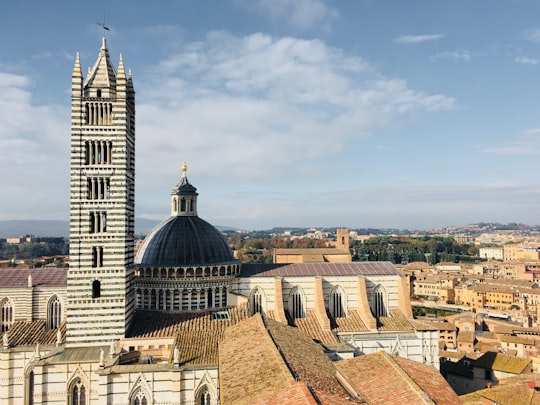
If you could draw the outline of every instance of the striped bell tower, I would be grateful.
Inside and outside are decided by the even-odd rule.
[[[135,131],[135,95],[131,75],[126,75],[121,54],[117,73],[111,62],[104,37],[97,60],[84,79],[78,53],[72,75],[70,202],[70,262],[67,285],[67,332],[66,345],[71,346],[110,345],[111,341],[125,337],[134,309],[133,273],[134,233]]]

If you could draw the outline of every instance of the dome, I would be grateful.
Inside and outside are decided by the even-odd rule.
[[[157,226],[148,234],[135,259],[135,264],[138,265],[151,267],[155,266],[160,267],[180,267],[184,266],[207,265],[236,262],[231,250],[222,234],[213,226],[197,216],[171,216]]]

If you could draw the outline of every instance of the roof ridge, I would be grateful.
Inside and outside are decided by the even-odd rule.
[[[382,350],[384,357],[397,372],[403,377],[405,381],[407,381],[415,393],[417,393],[425,402],[426,398],[432,401],[431,397],[427,393],[423,388],[419,386],[403,367],[398,363],[394,359],[392,355]]]

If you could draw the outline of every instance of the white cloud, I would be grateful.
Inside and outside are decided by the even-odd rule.
[[[398,37],[394,39],[394,43],[415,44],[420,43],[437,40],[445,37],[445,35],[443,34],[428,34],[426,35],[407,35]]]
[[[148,69],[151,74],[142,78],[139,73],[136,85],[139,103],[137,109],[138,119],[137,159],[144,171],[138,171],[138,189],[157,187],[156,181],[161,182],[161,189],[169,189],[177,179],[181,162],[186,159],[190,165],[190,172],[197,173],[197,178],[212,181],[223,179],[224,173],[237,182],[285,181],[300,182],[321,174],[322,163],[341,155],[351,143],[365,138],[405,115],[452,109],[455,105],[455,99],[439,94],[426,94],[410,88],[404,80],[383,77],[361,58],[349,55],[318,40],[302,40],[288,37],[276,38],[260,33],[238,38],[226,32],[213,32],[200,41],[187,44],[178,52]],[[140,215],[150,215],[138,204]]]
[[[301,32],[308,31],[312,29],[322,29],[329,30],[332,24],[339,16],[337,9],[331,7],[321,0],[274,0],[270,1],[264,0],[249,0],[241,2],[247,7],[254,8],[261,14],[269,16],[272,21],[277,22],[285,22],[293,28]]]
[[[469,51],[465,50],[458,50],[460,51],[447,52],[437,53],[430,58],[435,59],[450,59],[456,61],[463,61],[468,62],[472,60],[472,56]]]
[[[69,146],[67,140],[69,136],[68,111],[56,106],[38,106],[31,103],[32,95],[28,89],[31,84],[28,77],[0,72],[0,145],[0,149],[7,162],[0,166],[0,178],[2,178],[2,206],[1,219],[31,218],[65,218],[65,209],[68,203],[66,199],[68,183],[67,176]]]
[[[530,30],[525,32],[523,35],[525,38],[533,42],[540,42],[540,29],[532,29]]]
[[[515,62],[522,64],[536,65],[536,64],[540,63],[540,61],[537,59],[521,56],[519,56],[514,59]]]
[[[535,155],[540,154],[540,129],[533,128],[524,130],[520,135],[511,140],[506,144],[498,146],[492,146],[481,148],[482,152],[489,154],[512,155]]]

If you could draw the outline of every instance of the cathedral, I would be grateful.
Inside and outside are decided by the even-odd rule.
[[[242,264],[236,259],[221,232],[198,216],[198,192],[188,179],[188,167],[184,164],[179,180],[170,193],[170,215],[148,234],[135,255],[134,245],[135,191],[135,92],[131,72],[127,72],[121,55],[115,69],[104,38],[96,61],[85,77],[77,54],[72,74],[69,269],[0,269],[0,294],[2,345],[0,349],[0,404],[117,405],[317,404],[368,404],[380,401],[386,378],[399,403],[453,403],[458,399],[438,373],[438,330],[413,319],[405,276],[390,262],[346,262]],[[410,395],[415,400],[403,402]]]

